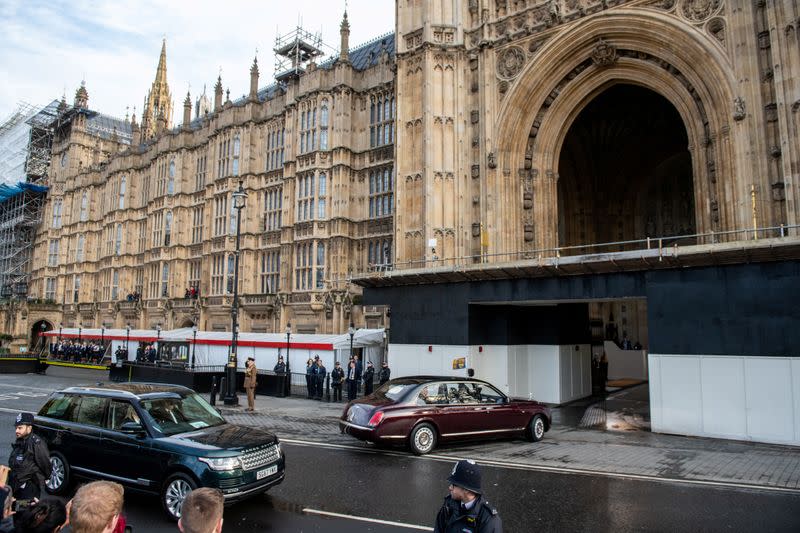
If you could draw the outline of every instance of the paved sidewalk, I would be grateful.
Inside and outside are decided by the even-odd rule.
[[[559,423],[559,411],[555,409],[554,426],[538,444],[520,440],[506,440],[460,445],[442,445],[433,454],[540,467],[636,476],[646,476],[666,479],[729,483],[758,488],[774,488],[800,491],[800,449],[794,447],[714,439],[657,434],[640,430],[606,431]],[[365,447],[373,446],[339,433],[338,419],[346,405],[295,398],[262,397],[257,397],[255,414],[240,408],[226,408],[218,403],[218,407],[230,422],[267,428],[282,438]],[[243,394],[239,400],[247,403]]]

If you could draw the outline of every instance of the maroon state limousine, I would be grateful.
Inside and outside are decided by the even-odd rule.
[[[416,455],[425,454],[433,450],[438,441],[523,436],[532,441],[540,441],[551,424],[551,413],[549,408],[535,401],[520,401],[511,399],[487,382],[475,379],[434,376],[401,377],[387,382],[368,397],[351,401],[344,410],[339,423],[341,432],[362,440],[385,444],[408,444]]]

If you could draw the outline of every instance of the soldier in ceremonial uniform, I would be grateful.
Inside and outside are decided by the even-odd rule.
[[[49,452],[46,443],[38,436],[32,432],[34,418],[32,413],[19,413],[15,421],[16,440],[13,445],[11,454],[9,458],[10,476],[9,484],[16,500],[31,500],[35,498],[40,499],[46,495],[45,488],[45,483],[51,476],[51,466]]]
[[[481,473],[477,464],[470,460],[460,460],[455,465],[448,479],[449,483],[449,493],[437,515],[434,529],[434,533],[502,533],[502,522],[497,512],[482,495],[481,484]]]

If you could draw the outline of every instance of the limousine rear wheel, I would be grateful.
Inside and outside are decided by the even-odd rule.
[[[52,452],[50,457],[51,469],[51,475],[45,484],[48,491],[52,494],[60,494],[65,491],[69,484],[70,469],[68,464],[63,455],[57,452]]]
[[[414,427],[410,436],[410,446],[413,453],[417,455],[427,454],[435,448],[437,439],[437,434],[435,428],[431,425],[427,423],[421,423]]]
[[[161,496],[162,506],[172,519],[176,521],[180,518],[183,503],[190,492],[197,486],[193,479],[186,475],[181,473],[175,473],[167,478],[162,487]]]
[[[546,429],[544,418],[542,415],[536,414],[531,420],[529,424],[528,431],[528,437],[530,441],[535,442],[542,440]]]

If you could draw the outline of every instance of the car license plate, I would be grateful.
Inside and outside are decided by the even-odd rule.
[[[256,473],[257,480],[260,480],[276,473],[278,469],[277,465],[275,465],[268,468],[260,470]]]

